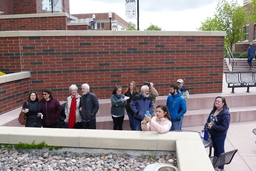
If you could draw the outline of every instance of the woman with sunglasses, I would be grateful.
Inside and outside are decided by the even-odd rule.
[[[141,123],[142,132],[143,131],[156,131],[161,134],[161,133],[165,133],[169,132],[169,131],[171,127],[171,119],[168,110],[167,106],[163,105],[158,105],[156,108],[156,115],[151,118],[151,116],[149,116],[145,115],[144,119]]]
[[[50,90],[45,89],[45,90],[42,91],[42,97],[43,97],[40,101],[41,106],[43,115],[43,127],[52,128],[58,128],[59,116],[60,118],[61,110],[62,110],[59,102],[57,99],[53,98]]]

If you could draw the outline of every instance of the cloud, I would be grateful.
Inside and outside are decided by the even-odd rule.
[[[205,21],[207,17],[212,17],[214,13],[217,3],[223,0],[140,0],[140,30],[146,29],[151,23],[161,28],[166,31],[194,31],[201,26],[201,22]],[[70,8],[71,14],[84,13],[95,13],[97,16],[97,13],[107,13],[110,11],[114,12],[122,18],[129,22],[137,24],[137,20],[127,20],[125,17],[125,0],[70,0]],[[241,6],[243,4],[243,0],[238,0],[238,2]]]
[[[220,0],[140,0],[139,3],[140,10],[147,12],[160,12],[171,11],[181,11],[189,9],[194,9],[203,7],[219,1]],[[93,0],[93,2],[105,3],[110,5],[111,4],[125,4],[125,0]],[[84,0],[80,0],[78,1],[82,1]]]
[[[147,12],[156,12],[177,11],[182,11],[190,9],[195,9],[212,4],[216,2],[218,2],[218,0],[153,0],[149,1],[139,1],[140,3],[140,9]]]

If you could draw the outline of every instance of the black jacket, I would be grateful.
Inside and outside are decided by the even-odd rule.
[[[42,121],[41,117],[37,117],[37,114],[41,112],[41,106],[39,102],[37,101],[31,101],[27,102],[26,100],[23,105],[23,109],[29,109],[29,112],[26,113],[27,118],[26,121],[26,125],[24,126],[29,127],[41,127],[42,125]]]
[[[209,129],[209,134],[210,132],[211,136],[217,137],[221,136],[226,135],[229,127],[230,121],[230,113],[228,109],[229,108],[223,108],[223,110],[215,117],[213,117],[215,110],[212,110],[207,120],[207,122],[205,125],[205,128],[207,123],[208,123],[212,122],[212,127],[213,128]]]
[[[132,109],[130,108],[130,104],[132,100],[135,95],[139,94],[139,92],[137,91],[133,92],[133,94],[130,94],[132,93],[128,90],[124,95],[129,97],[131,98],[127,99],[127,103],[125,107],[126,107],[127,114],[128,113],[133,113]]]
[[[82,112],[81,110],[80,114],[83,120],[90,120],[95,119],[96,115],[97,112],[99,108],[99,104],[97,96],[94,94],[89,92],[86,94],[81,96],[80,99],[80,103],[79,108],[82,107]]]

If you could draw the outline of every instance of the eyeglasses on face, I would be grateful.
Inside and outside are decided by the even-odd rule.
[[[41,94],[44,95],[48,95],[46,94]]]

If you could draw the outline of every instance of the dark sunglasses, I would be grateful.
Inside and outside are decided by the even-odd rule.
[[[46,94],[41,94],[44,95],[48,95]]]

